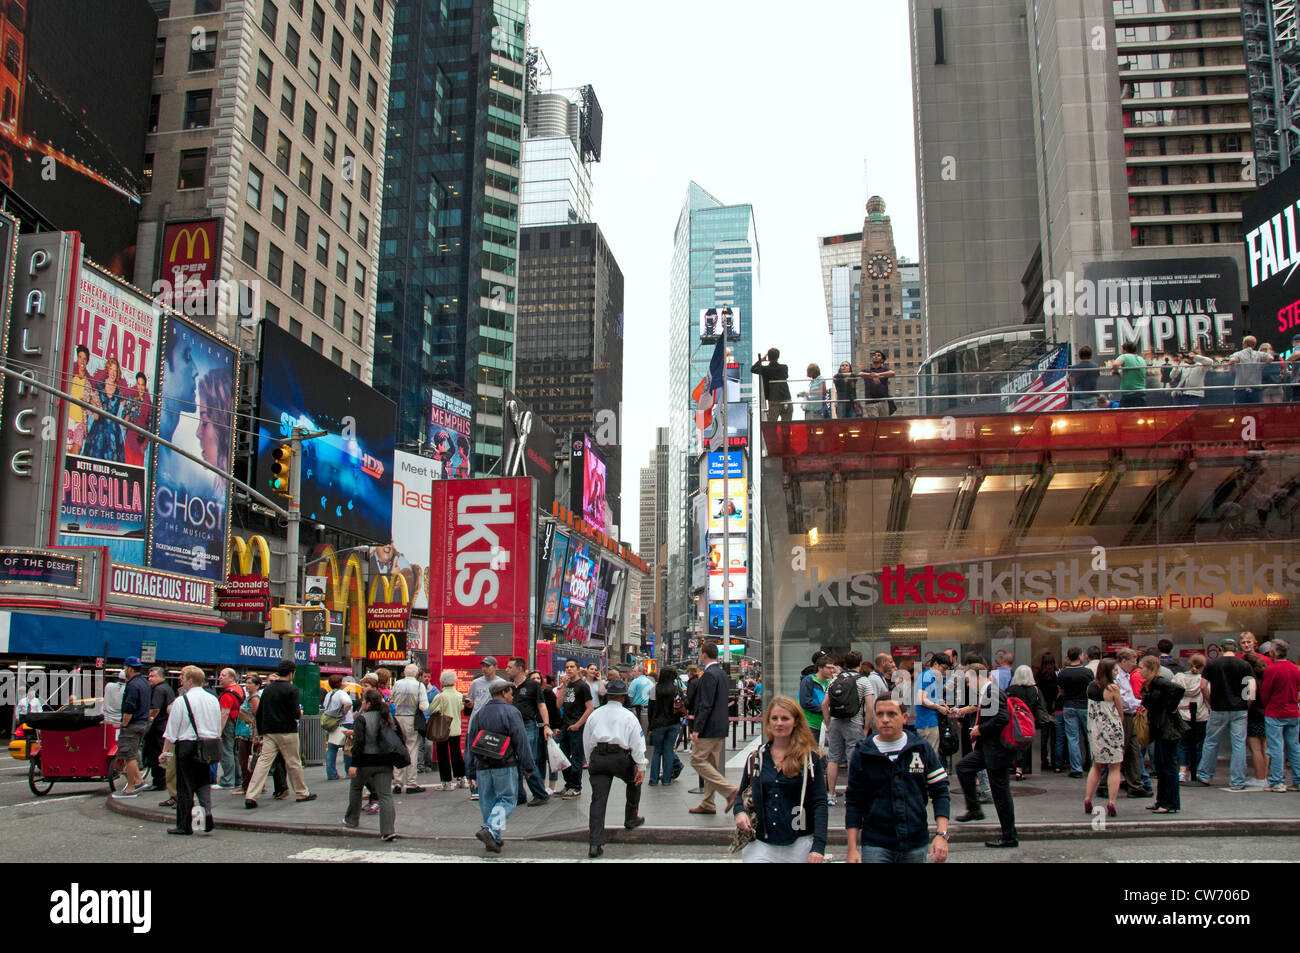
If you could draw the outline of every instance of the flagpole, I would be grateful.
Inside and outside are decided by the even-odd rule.
[[[724,540],[723,545],[723,645],[729,663],[730,659],[729,591],[730,582],[729,540],[730,536],[729,449],[728,411],[729,405],[727,390],[726,361],[724,349],[722,392],[722,414],[721,423],[723,463],[723,517]]]

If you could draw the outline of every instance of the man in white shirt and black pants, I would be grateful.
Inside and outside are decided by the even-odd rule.
[[[648,763],[644,738],[638,718],[623,706],[629,689],[623,679],[613,678],[606,684],[605,703],[588,716],[584,738],[584,751],[589,767],[589,776],[592,792],[589,821],[589,857],[595,858],[603,855],[607,803],[612,781],[616,777],[624,781],[627,787],[624,827],[631,831],[645,822],[638,812],[644,770]]]
[[[207,682],[206,674],[196,666],[186,666],[181,673],[182,696],[172,703],[164,735],[164,743],[160,761],[176,758],[177,781],[176,826],[167,830],[168,834],[193,835],[192,805],[196,794],[201,805],[201,814],[204,832],[212,831],[213,825],[210,789],[211,781],[211,766],[199,758],[199,739],[220,739],[222,732],[223,712],[216,697],[205,690]]]

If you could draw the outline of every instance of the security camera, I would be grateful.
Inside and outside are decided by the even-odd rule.
[[[324,524],[319,524],[319,523],[315,525],[315,531],[319,533],[324,532],[326,528]]]

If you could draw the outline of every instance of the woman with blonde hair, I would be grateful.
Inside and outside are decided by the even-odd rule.
[[[442,672],[440,679],[441,690],[429,705],[428,716],[431,720],[440,715],[450,718],[449,734],[446,739],[436,742],[436,752],[442,791],[449,791],[458,786],[462,788],[468,787],[460,742],[464,697],[456,688],[456,671],[448,669]]]
[[[776,696],[768,706],[763,729],[766,742],[747,759],[733,809],[736,827],[735,847],[743,847],[742,859],[748,863],[821,863],[824,859],[827,831],[827,787],[821,753],[797,701],[787,696]]]

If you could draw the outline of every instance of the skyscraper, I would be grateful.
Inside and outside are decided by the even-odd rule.
[[[1275,3],[1271,0],[1241,0],[1240,4],[1244,33],[1256,177],[1262,187],[1282,171],[1300,160],[1300,134],[1289,128],[1298,117],[1294,104],[1300,87],[1300,70],[1295,69],[1300,50],[1297,38],[1297,9],[1294,2]]]
[[[674,233],[674,250],[670,274],[669,357],[670,431],[667,544],[668,576],[664,627],[670,634],[685,632],[691,623],[690,585],[692,556],[696,555],[693,502],[699,491],[698,446],[693,414],[692,388],[706,375],[714,345],[701,342],[700,313],[709,307],[729,305],[740,312],[739,340],[730,345],[734,361],[740,365],[741,399],[748,413],[754,391],[748,369],[752,362],[754,293],[759,279],[759,248],[752,205],[726,205],[694,182],[690,182]],[[754,552],[750,552],[750,566],[758,565]]]
[[[589,84],[579,89],[548,92],[529,90],[526,111],[527,138],[524,143],[521,202],[519,220],[521,227],[583,223],[592,221],[592,187],[591,164],[600,160],[603,122],[602,110]],[[530,57],[538,55],[536,51],[529,51]]]
[[[502,391],[514,383],[517,240],[525,76],[526,0],[464,0],[456,3],[410,0],[399,5],[395,15],[393,73],[381,236],[374,386],[398,403],[398,441],[415,442],[425,435],[428,388],[433,387],[472,403],[475,411],[474,471],[486,474],[499,464],[502,442]]]
[[[649,465],[640,470],[639,555],[651,565],[652,569],[642,582],[642,611],[657,637],[661,629],[662,597],[659,587],[662,548],[666,541],[669,450],[669,428],[656,428],[656,443],[649,456]]]

